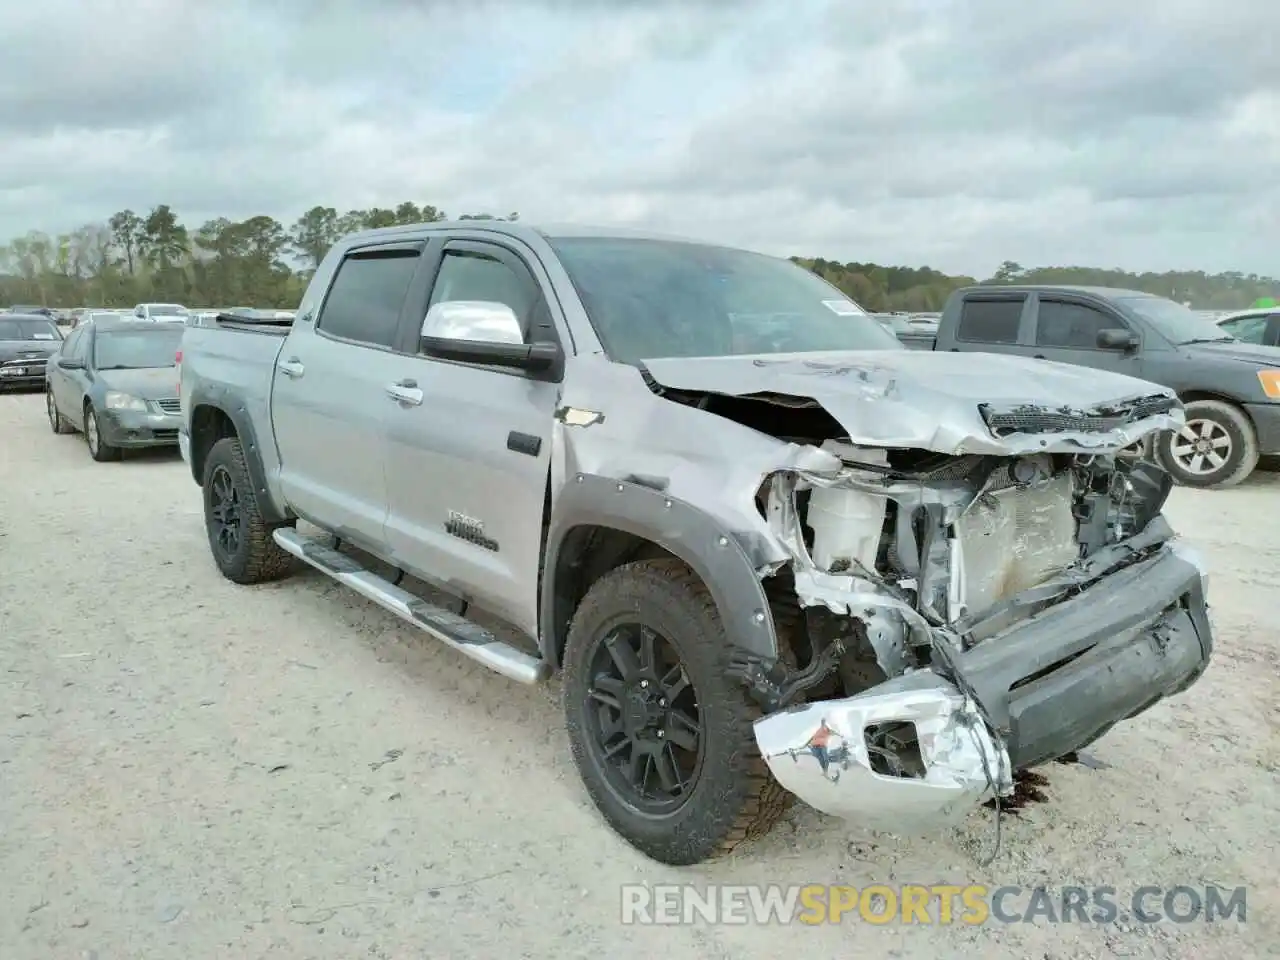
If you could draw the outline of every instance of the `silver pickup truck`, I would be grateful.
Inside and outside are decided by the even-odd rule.
[[[467,222],[387,228],[344,238],[319,266],[293,321],[232,319],[185,329],[181,353],[182,449],[203,495],[210,550],[224,576],[244,585],[282,576],[301,560],[458,651],[518,682],[536,683],[559,671],[571,753],[592,800],[615,830],[647,855],[670,864],[698,863],[772,827],[794,794],[820,810],[893,831],[935,829],[1012,790],[1015,772],[1073,752],[1199,678],[1212,654],[1204,567],[1161,515],[1172,481],[1156,464],[1115,453],[1184,419],[1173,391],[1118,374],[1007,356],[909,351],[839,291],[792,263],[746,251],[618,231]]]

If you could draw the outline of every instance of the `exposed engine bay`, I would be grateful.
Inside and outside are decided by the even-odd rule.
[[[907,451],[866,450],[830,440],[822,448],[839,456],[846,468],[836,477],[774,474],[760,491],[769,524],[794,552],[793,574],[800,602],[861,620],[868,616],[881,622],[867,629],[876,660],[888,677],[927,663],[933,632],[941,629],[966,648],[1015,620],[1029,615],[1036,603],[1049,603],[1088,583],[1087,569],[1076,564],[1145,530],[1166,500],[1173,481],[1152,462],[1111,455],[1036,454],[1017,458],[973,456],[951,457]],[[1055,589],[1030,597],[1027,592],[1074,568],[1077,572]],[[897,615],[867,614],[866,607],[881,607]]]
[[[1081,591],[1112,571],[1150,556],[1173,535],[1159,514],[1173,482],[1157,463],[1123,455],[1044,453],[1018,457],[958,456],[860,447],[830,440],[822,446],[845,466],[836,476],[774,473],[761,488],[760,504],[770,526],[794,554],[790,569],[796,596],[806,612],[810,645],[789,680],[747,670],[748,679],[773,709],[786,709],[835,674],[849,699],[831,702],[819,728],[819,740],[841,742],[843,764],[856,763],[875,777],[861,792],[890,777],[924,789],[919,814],[932,819],[943,794],[945,807],[964,812],[954,799],[1008,794],[1014,772],[999,729],[967,686],[955,656]],[[896,825],[911,817],[912,800],[899,789],[884,799]],[[775,734],[791,724],[785,712],[772,727]]]

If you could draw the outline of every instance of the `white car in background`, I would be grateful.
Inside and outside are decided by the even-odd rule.
[[[166,303],[142,303],[134,307],[133,314],[136,318],[144,320],[185,323],[189,313],[186,307],[178,304]]]

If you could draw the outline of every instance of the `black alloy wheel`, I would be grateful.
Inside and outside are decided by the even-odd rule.
[[[705,737],[697,695],[675,647],[655,630],[635,622],[619,624],[600,638],[590,656],[588,702],[585,714],[593,756],[612,788],[636,811],[658,816],[672,813],[685,803],[701,772]]]
[[[208,522],[210,527],[211,541],[225,562],[230,563],[239,554],[244,533],[244,521],[239,494],[230,472],[226,466],[219,464],[212,470],[210,478]]]

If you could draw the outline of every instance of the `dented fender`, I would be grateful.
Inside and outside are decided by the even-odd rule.
[[[554,506],[546,546],[546,566],[541,588],[540,643],[542,656],[555,668],[559,668],[561,644],[572,610],[557,602],[556,593],[566,536],[576,527],[591,525],[619,530],[649,540],[684,561],[700,577],[713,596],[730,641],[747,652],[770,661],[778,657],[777,637],[760,576],[738,535],[719,524],[707,511],[640,482],[578,472],[563,486]]]

